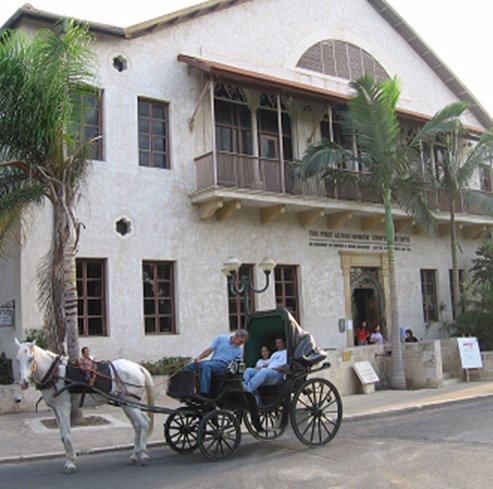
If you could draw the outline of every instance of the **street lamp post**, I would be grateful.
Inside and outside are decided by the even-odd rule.
[[[275,267],[276,266],[276,262],[269,258],[264,258],[259,265],[260,269],[265,273],[265,284],[262,288],[256,289],[250,281],[250,277],[245,275],[237,277],[242,263],[235,257],[230,257],[223,265],[222,271],[227,278],[230,291],[234,296],[242,295],[245,306],[245,314],[247,317],[250,313],[250,293],[262,293],[269,287],[270,281],[270,275]],[[237,278],[239,278],[239,285],[237,285]]]

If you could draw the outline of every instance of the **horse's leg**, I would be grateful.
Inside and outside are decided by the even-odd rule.
[[[64,444],[66,461],[64,467],[64,473],[68,474],[73,473],[77,470],[75,463],[76,456],[71,437],[70,414],[70,400],[68,398],[61,400],[51,406],[54,411],[59,429],[62,442]]]
[[[141,465],[147,465],[149,457],[146,451],[147,447],[147,439],[150,422],[149,418],[139,409],[128,407],[123,407],[124,412],[132,424],[134,431],[134,446],[133,451],[129,459],[129,464],[134,464],[138,463]]]

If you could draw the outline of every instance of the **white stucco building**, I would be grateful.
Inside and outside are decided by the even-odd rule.
[[[417,127],[446,105],[461,98],[472,103],[465,122],[474,136],[492,125],[492,120],[470,93],[384,0],[214,0],[125,29],[97,24],[90,25],[96,40],[99,96],[93,99],[97,112],[87,126],[102,138],[77,215],[84,224],[78,255],[81,346],[87,344],[97,358],[126,357],[137,361],[197,353],[239,320],[236,301],[229,300],[225,277],[221,274],[222,263],[233,254],[244,263],[259,287],[264,279],[257,265],[266,255],[278,262],[270,289],[254,297],[255,310],[287,305],[323,347],[342,348],[353,341],[348,320],[385,323],[389,313],[384,299],[388,292],[382,206],[362,188],[326,185],[322,182],[298,182],[292,170],[309,144],[327,136],[344,144],[337,115],[350,94],[349,81],[371,71],[381,78],[397,76],[401,84],[400,115],[410,127]],[[449,216],[435,195],[440,233],[428,235],[400,210],[394,212],[398,238],[397,269],[400,321],[422,339],[439,337],[441,322],[451,319],[450,243],[445,229]],[[37,306],[37,267],[50,242],[50,210],[47,205],[31,225],[24,243],[12,256],[0,262],[0,305],[15,299],[15,326],[0,327],[1,350],[8,352],[12,337],[22,338],[24,329],[42,326],[42,313]],[[493,227],[493,219],[463,210],[458,215],[461,249],[460,268],[467,272],[483,234]],[[14,13],[7,26],[29,30],[51,25],[58,16],[26,7]],[[478,176],[475,186],[490,192],[489,179]]]

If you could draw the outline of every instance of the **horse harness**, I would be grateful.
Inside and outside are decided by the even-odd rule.
[[[111,393],[114,380],[118,388],[118,395],[124,395],[132,397],[140,401],[141,397],[128,391],[127,386],[140,387],[143,386],[123,381],[111,361],[101,362],[93,362],[94,366],[82,368],[78,363],[67,363],[66,368],[65,377],[60,376],[60,367],[63,362],[61,355],[57,355],[48,369],[42,380],[38,382],[34,380],[34,376],[38,368],[33,354],[33,364],[31,370],[31,376],[36,387],[36,389],[41,391],[51,388],[55,389],[55,398],[63,392],[67,390],[71,393],[78,393],[82,394],[79,408],[83,406],[85,395],[89,393],[96,393],[104,396]],[[58,380],[64,380],[64,385],[61,389],[57,385]]]

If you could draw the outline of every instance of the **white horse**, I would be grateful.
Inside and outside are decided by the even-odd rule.
[[[66,459],[64,469],[64,473],[72,473],[76,471],[75,460],[76,456],[71,437],[70,414],[72,406],[79,407],[82,394],[74,394],[65,389],[59,393],[65,386],[65,375],[67,364],[67,358],[59,356],[49,351],[44,350],[32,343],[21,343],[15,340],[17,351],[16,358],[19,368],[19,382],[22,390],[27,389],[30,382],[34,383],[40,390],[43,398],[47,405],[53,409],[64,446]],[[148,406],[154,404],[153,383],[151,375],[145,368],[133,362],[123,359],[119,359],[112,362],[111,375],[111,390],[108,394],[134,403],[146,393]],[[122,406],[133,427],[135,436],[133,450],[128,463],[146,465],[150,456],[146,454],[148,436],[152,433],[153,423],[153,413],[146,414],[136,407]],[[100,395],[92,393],[84,396],[84,406],[91,407],[106,403],[107,399]]]

